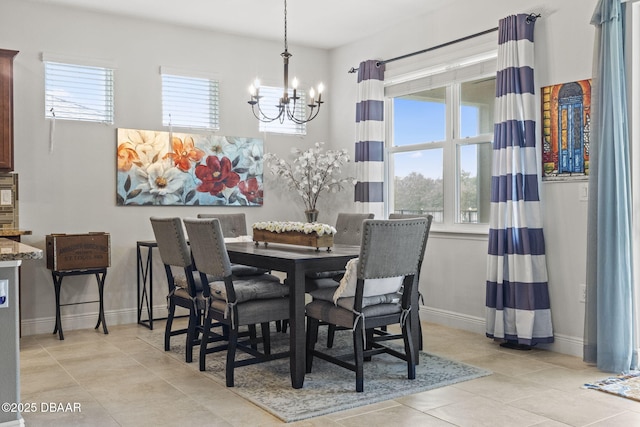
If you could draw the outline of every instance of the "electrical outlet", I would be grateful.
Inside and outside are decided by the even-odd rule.
[[[578,195],[579,201],[583,201],[584,202],[588,201],[589,191],[588,183],[580,183],[578,187]]]
[[[580,284],[579,287],[579,302],[584,303],[586,302],[586,284]]]

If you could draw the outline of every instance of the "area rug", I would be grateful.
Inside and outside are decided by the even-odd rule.
[[[597,390],[612,394],[637,401],[640,401],[640,371],[634,371],[630,373],[608,378],[592,383],[585,384],[586,388]]]
[[[372,361],[365,363],[364,393],[355,392],[355,373],[314,357],[312,373],[306,374],[303,389],[295,389],[291,387],[288,358],[237,368],[235,372],[235,386],[230,390],[286,422],[291,422],[366,405],[490,375],[489,371],[420,351],[420,363],[416,368],[416,380],[407,380],[406,362],[385,354],[374,356]],[[224,386],[226,351],[207,355],[206,371],[201,373]],[[340,331],[336,333],[333,350],[342,349],[340,353],[352,348],[350,331]],[[272,351],[277,352],[288,348],[289,334],[272,332]],[[172,339],[169,355],[184,361],[184,341],[180,336]],[[157,329],[147,338],[139,338],[159,349],[163,349],[163,332]],[[198,346],[194,350],[194,362],[187,365],[198,371]],[[327,341],[321,328],[318,347]],[[238,352],[239,359],[243,352]]]

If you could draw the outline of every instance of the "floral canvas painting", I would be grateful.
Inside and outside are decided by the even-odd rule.
[[[117,206],[172,205],[262,206],[263,202],[263,143],[262,139],[128,129],[117,129]]]

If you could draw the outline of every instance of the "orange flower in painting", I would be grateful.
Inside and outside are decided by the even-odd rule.
[[[166,155],[165,157],[171,158],[177,168],[185,172],[189,171],[191,167],[191,162],[198,162],[204,157],[205,153],[200,148],[195,147],[193,137],[188,136],[184,139],[184,143],[180,138],[174,137],[172,139],[172,146],[173,152]]]
[[[128,142],[119,145],[117,151],[117,167],[119,171],[126,172],[130,170],[132,166],[135,162],[139,162],[139,157],[132,144]]]

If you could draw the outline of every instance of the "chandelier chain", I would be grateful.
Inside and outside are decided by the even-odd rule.
[[[284,2],[284,45],[285,51],[288,51],[287,30],[287,4],[286,0]]]

